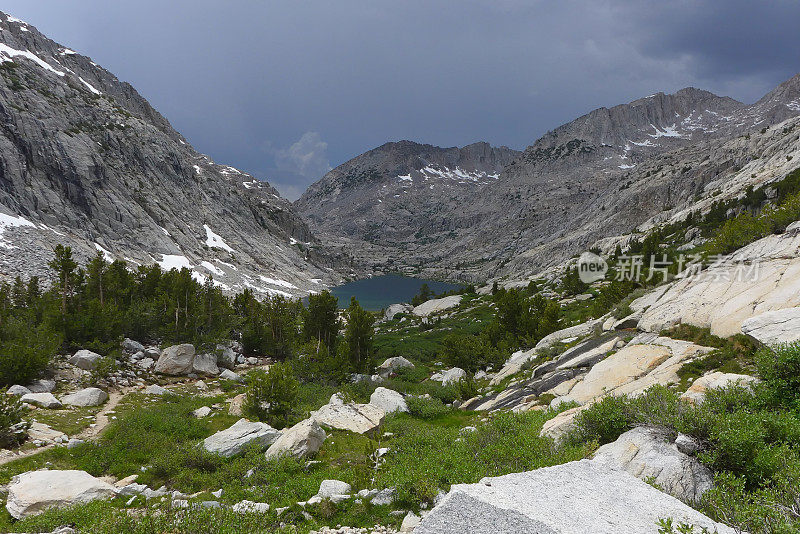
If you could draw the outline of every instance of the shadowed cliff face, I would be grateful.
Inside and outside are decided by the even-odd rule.
[[[47,274],[45,265],[55,242],[73,245],[80,258],[89,256],[101,248],[111,257],[145,263],[189,265],[200,279],[214,276],[215,282],[233,290],[251,286],[263,296],[278,291],[299,294],[319,286],[310,279],[334,279],[324,267],[330,263],[306,225],[271,185],[196,152],[137,91],[85,57],[46,38],[30,25],[0,13],[0,212],[28,222],[0,226],[5,245],[0,263],[1,276]],[[264,281],[261,277],[287,283],[275,285]]]
[[[421,153],[424,147],[407,142],[385,145],[362,155],[333,170],[311,187],[295,205],[313,227],[353,252],[367,269],[391,269],[479,281],[501,275],[525,275],[558,263],[580,251],[600,238],[628,231],[654,215],[695,197],[712,181],[738,170],[753,154],[753,144],[735,140],[800,114],[800,76],[794,77],[751,106],[692,87],[670,95],[659,93],[617,107],[597,109],[552,131],[508,161],[502,161],[512,153],[482,145],[481,152],[502,169],[488,173],[492,177],[469,180],[453,177],[452,162],[446,186],[429,175],[411,172],[406,154],[415,146]],[[476,145],[459,150],[469,153]]]

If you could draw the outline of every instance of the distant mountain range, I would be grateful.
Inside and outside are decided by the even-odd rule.
[[[340,165],[310,187],[294,205],[315,230],[351,253],[368,273],[392,270],[480,282],[494,277],[527,275],[563,261],[600,238],[627,232],[656,214],[700,195],[708,184],[733,173],[755,155],[748,143],[734,141],[748,134],[765,135],[764,129],[800,115],[800,76],[793,77],[752,105],[690,87],[670,95],[659,93],[614,107],[597,109],[551,131],[520,153],[504,148],[493,148],[483,143],[458,149],[441,149],[406,141],[384,145]]]

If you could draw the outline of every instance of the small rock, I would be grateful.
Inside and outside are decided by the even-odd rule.
[[[207,406],[203,406],[193,411],[192,413],[194,417],[199,419],[204,418],[211,414],[212,410],[211,408]]]
[[[73,449],[78,447],[86,443],[85,441],[78,438],[70,438],[67,444],[67,448],[69,449]]]
[[[102,359],[101,355],[85,349],[76,352],[73,356],[68,359],[68,363],[69,363],[81,369],[92,371],[94,369],[98,361]]]
[[[134,354],[138,352],[144,352],[144,346],[140,343],[136,341],[132,340],[128,338],[125,338],[122,343],[122,347],[124,351],[130,354]]]
[[[317,496],[323,498],[329,498],[335,495],[349,495],[351,492],[351,488],[350,484],[337,480],[323,480],[317,493]]]
[[[391,505],[395,501],[396,493],[396,488],[386,488],[381,490],[372,498],[371,503],[374,505]]]
[[[155,384],[151,384],[145,388],[144,393],[148,395],[153,395],[162,396],[166,394],[171,393],[167,389]]]
[[[243,382],[243,378],[238,374],[228,369],[226,369],[221,372],[218,378],[222,379],[237,382]]]
[[[267,513],[270,507],[268,503],[263,503],[255,502],[247,500],[244,500],[237,503],[232,506],[232,511],[236,513]]]

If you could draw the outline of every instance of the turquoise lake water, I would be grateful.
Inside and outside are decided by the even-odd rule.
[[[416,295],[423,284],[427,283],[431,290],[438,294],[449,290],[458,289],[460,285],[397,275],[385,275],[356,281],[332,288],[331,292],[339,299],[338,303],[340,308],[346,308],[349,304],[351,297],[355,295],[361,306],[370,311],[378,311],[387,307],[392,304],[402,302],[409,302]]]

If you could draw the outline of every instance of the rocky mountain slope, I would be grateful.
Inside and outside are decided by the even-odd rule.
[[[307,226],[272,186],[230,166],[218,164],[196,151],[134,88],[82,55],[48,39],[33,27],[6,14],[0,14],[0,252],[0,278],[48,274],[46,264],[56,243],[70,244],[80,259],[101,251],[109,258],[125,259],[135,264],[160,263],[164,268],[187,266],[201,279],[211,278],[225,289],[253,288],[257,294],[301,294],[320,286],[319,281],[336,281]]]
[[[392,210],[363,209],[348,211],[345,205],[371,206],[379,203],[373,186],[355,184],[343,198],[331,184],[331,173],[310,188],[297,205],[301,213],[310,217],[312,225],[347,242],[351,250],[373,269],[406,269],[433,275],[478,281],[499,276],[529,274],[559,263],[600,238],[628,231],[656,214],[693,198],[712,182],[725,181],[756,156],[756,140],[744,136],[767,136],[772,145],[787,145],[780,128],[777,133],[769,128],[800,114],[800,76],[795,76],[751,106],[691,87],[670,95],[660,93],[612,108],[601,108],[547,133],[507,165],[495,180],[475,184],[468,197],[430,192],[435,198],[425,197],[426,206],[436,205],[435,213],[423,208],[417,196],[396,195]],[[354,225],[370,232],[354,231]],[[759,150],[771,150],[762,143]],[[419,215],[424,223],[415,223]]]

